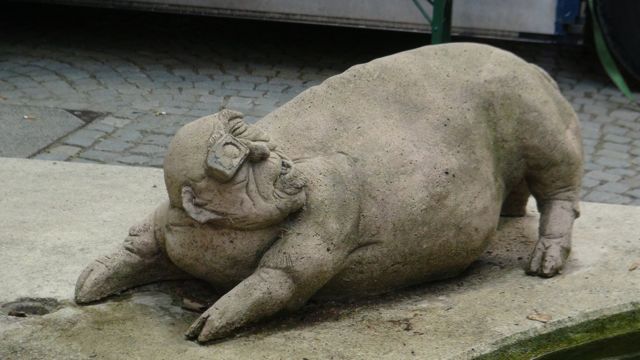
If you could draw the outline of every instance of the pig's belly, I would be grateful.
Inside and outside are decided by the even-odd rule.
[[[251,231],[243,231],[215,228],[183,220],[178,222],[174,219],[165,228],[165,248],[168,256],[176,266],[197,278],[201,279],[222,290],[230,289],[254,272],[262,255],[271,245],[277,237],[277,229],[271,229]]]
[[[428,191],[411,191],[412,196],[398,196],[403,201],[394,201],[391,197],[365,202],[362,207],[363,214],[359,228],[360,247],[350,253],[341,271],[332,278],[319,293],[318,297],[349,297],[381,293],[424,282],[448,278],[459,274],[481,255],[486,249],[497,228],[502,202],[502,194],[498,191],[492,179],[485,177],[485,181],[465,184],[464,191],[453,192],[446,190],[450,195],[444,200],[432,197]],[[421,204],[427,212],[411,211]]]

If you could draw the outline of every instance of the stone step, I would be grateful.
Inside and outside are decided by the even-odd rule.
[[[77,276],[92,259],[113,249],[123,240],[129,226],[149,213],[165,197],[162,173],[159,169],[0,158],[0,278],[0,341],[0,359],[129,359],[214,359],[470,359],[515,342],[630,311],[640,311],[640,270],[630,271],[630,266],[640,259],[638,244],[640,240],[640,207],[582,203],[582,216],[575,224],[573,251],[564,274],[551,279],[525,276],[523,267],[536,238],[537,214],[532,206],[526,218],[504,220],[489,250],[459,278],[423,285],[376,298],[346,303],[314,303],[293,314],[285,315],[246,330],[240,336],[205,346],[185,340],[182,335],[198,314],[180,308],[184,285],[174,283],[144,287],[91,306],[78,307],[71,301]],[[24,297],[33,298],[24,305],[50,314],[21,317],[9,316],[10,303]]]

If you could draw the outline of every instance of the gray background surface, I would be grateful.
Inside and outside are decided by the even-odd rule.
[[[7,157],[30,157],[65,135],[84,125],[80,119],[66,111],[54,108],[14,105],[0,105],[0,119],[2,123],[0,134],[0,156]]]
[[[59,114],[62,109],[87,110],[99,113],[84,120],[93,120],[60,138],[53,136],[45,149],[30,157],[42,159],[160,167],[170,138],[180,126],[199,117],[226,107],[244,112],[249,121],[256,121],[307,88],[354,65],[382,56],[427,44],[429,40],[426,35],[237,20],[78,8],[18,6],[4,8],[0,18],[0,115],[11,111],[34,117],[33,106]],[[613,86],[604,74],[595,56],[587,48],[566,45],[530,44],[492,41],[488,43],[505,48],[546,69],[556,80],[582,120],[586,160],[583,199],[587,201],[640,205],[640,114]],[[13,141],[34,148],[41,148],[42,138],[30,135]],[[53,120],[43,123],[27,122],[35,133],[38,125],[48,127],[52,134],[60,127]],[[0,130],[5,138],[15,125],[3,115]]]

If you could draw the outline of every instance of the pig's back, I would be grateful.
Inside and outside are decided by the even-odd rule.
[[[537,104],[528,104],[527,94],[550,92],[553,85],[529,64],[509,53],[489,46],[472,44],[451,44],[425,47],[378,59],[366,64],[356,66],[304,92],[256,124],[265,130],[286,154],[293,158],[345,153],[354,159],[362,180],[362,211],[358,236],[363,248],[354,252],[342,273],[328,284],[323,293],[339,294],[348,289],[354,292],[377,292],[418,282],[452,276],[463,270],[483,252],[496,228],[506,188],[523,175],[525,167],[520,145],[523,138],[536,135],[526,132],[534,127],[530,118],[521,116],[518,109],[536,108]]]

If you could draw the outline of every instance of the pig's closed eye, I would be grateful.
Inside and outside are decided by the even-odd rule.
[[[280,174],[283,175],[284,175],[288,174],[291,170],[292,165],[289,161],[285,160],[281,160],[281,170]]]

